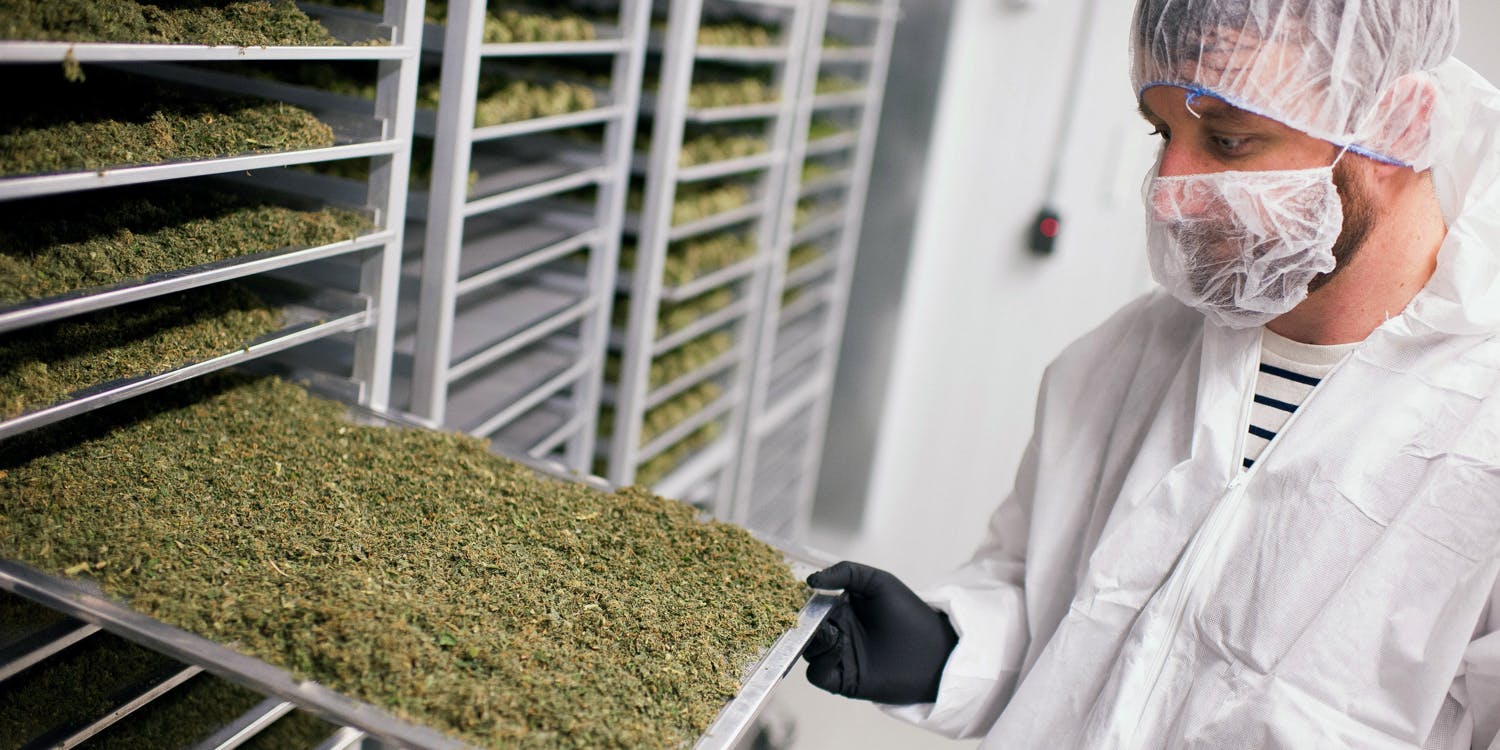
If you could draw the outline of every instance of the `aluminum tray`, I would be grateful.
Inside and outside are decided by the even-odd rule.
[[[33,409],[0,423],[0,440],[5,440],[46,425],[211,372],[260,358],[295,346],[368,327],[372,319],[369,300],[365,296],[332,290],[316,290],[289,283],[262,283],[251,284],[268,302],[281,308],[283,319],[279,329],[237,349],[196,362],[186,362],[166,371],[120,379],[98,384],[72,394],[61,401]]]
[[[334,737],[352,745],[367,737],[399,747],[440,750],[468,747],[432,729],[401,720],[375,706],[352,699],[317,683],[299,680],[283,669],[134,611],[103,594],[91,584],[47,574],[14,560],[0,560],[0,588],[86,623],[77,632],[87,636],[97,627],[189,665],[188,670],[203,670],[267,695],[268,700],[218,733],[229,737],[244,728],[237,724],[265,721],[265,716],[294,706],[343,727]],[[739,693],[725,705],[695,747],[704,750],[732,749],[752,728],[754,720],[767,703],[773,688],[789,671],[837,599],[832,595],[814,592],[800,610],[797,625],[783,635],[744,676]],[[548,461],[521,461],[540,473],[608,490],[602,479],[573,476]],[[799,550],[786,554],[793,572],[800,577],[824,563],[815,554]],[[417,423],[353,408],[353,421],[420,428]],[[786,546],[773,540],[762,540],[784,550]]]

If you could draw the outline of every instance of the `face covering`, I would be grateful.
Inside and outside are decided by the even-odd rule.
[[[1291,310],[1307,297],[1309,285],[1317,275],[1332,271],[1336,264],[1333,249],[1343,227],[1342,203],[1333,179],[1333,167],[1266,172],[1228,172],[1160,178],[1158,165],[1149,178],[1144,192],[1149,215],[1148,252],[1154,278],[1180,301],[1200,311],[1217,324],[1237,329],[1260,326]]]

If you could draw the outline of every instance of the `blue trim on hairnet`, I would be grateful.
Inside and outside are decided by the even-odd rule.
[[[1138,101],[1142,100],[1145,92],[1152,88],[1165,86],[1181,88],[1188,92],[1187,105],[1191,106],[1195,100],[1205,97],[1216,99],[1236,108],[1278,122],[1282,122],[1278,117],[1262,112],[1250,104],[1222,94],[1197,84],[1164,80],[1148,82],[1139,88],[1137,95]],[[1357,155],[1388,165],[1410,168],[1414,165],[1357,145],[1327,141],[1336,147]]]

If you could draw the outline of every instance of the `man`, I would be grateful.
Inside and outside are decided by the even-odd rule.
[[[887,573],[845,562],[809,577],[812,586],[844,589],[847,597],[808,647],[809,680],[826,689],[891,705],[895,714],[951,736],[986,736],[985,748],[1500,748],[1500,607],[1496,595],[1500,556],[1500,92],[1450,57],[1458,32],[1455,0],[1139,0],[1133,37],[1134,79],[1143,115],[1164,141],[1146,190],[1152,268],[1165,290],[1140,299],[1070,348],[1047,370],[1034,429],[1012,496],[1000,505],[977,555],[947,584],[919,597]]]

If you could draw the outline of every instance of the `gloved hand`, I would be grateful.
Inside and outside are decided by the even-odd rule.
[[[821,624],[802,655],[808,660],[807,680],[822,689],[849,697],[891,704],[927,703],[935,701],[943,668],[959,639],[945,614],[934,610],[889,572],[845,561],[808,576],[807,583],[817,589],[844,589],[845,595]]]

